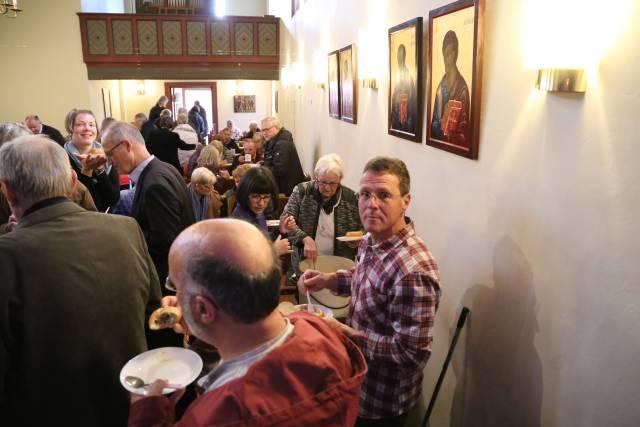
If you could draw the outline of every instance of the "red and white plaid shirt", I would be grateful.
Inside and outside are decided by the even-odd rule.
[[[417,236],[412,221],[407,218],[407,225],[393,237],[376,245],[372,244],[369,234],[359,245],[355,268],[338,272],[338,294],[352,295],[348,324],[363,334],[357,341],[368,362],[369,370],[360,392],[360,417],[374,419],[390,417],[405,413],[417,403],[422,387],[423,370],[431,354],[432,330],[441,292],[437,264],[422,240]]]

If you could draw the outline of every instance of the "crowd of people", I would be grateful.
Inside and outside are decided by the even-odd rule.
[[[163,96],[147,115],[139,112],[132,123],[105,119],[98,128],[95,116],[87,109],[72,109],[65,118],[66,136],[31,114],[21,123],[0,123],[0,416],[27,425],[139,426],[209,426],[220,425],[401,426],[420,398],[424,369],[431,352],[433,325],[441,293],[437,264],[406,213],[411,201],[409,170],[399,158],[375,157],[366,163],[356,191],[343,184],[344,163],[336,153],[318,158],[311,178],[304,173],[292,134],[274,117],[267,117],[241,133],[230,120],[218,133],[209,132],[206,112],[197,101],[190,110],[180,109],[175,118]],[[184,334],[194,337],[219,358],[190,388],[163,395],[167,382],[157,377],[145,395],[129,395],[119,382],[119,370],[130,359],[150,348],[190,345]],[[285,315],[277,308],[287,263],[301,295],[326,289],[336,294],[351,297],[348,317],[343,322],[302,311]],[[330,254],[355,260],[355,267],[333,273],[299,269],[300,261]],[[172,329],[152,331],[146,326],[151,312],[162,306],[180,306],[184,318]],[[360,229],[365,237],[354,243],[337,239]]]

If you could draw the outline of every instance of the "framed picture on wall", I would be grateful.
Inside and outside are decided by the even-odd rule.
[[[422,98],[423,88],[422,83],[423,79],[422,64],[422,33],[423,23],[422,18],[419,17],[390,28],[388,37],[389,47],[389,80],[388,111],[388,133],[395,136],[413,141],[420,142],[422,137],[423,109]]]
[[[429,12],[429,61],[427,81],[428,96],[427,127],[427,144],[472,159],[478,159],[479,123],[481,99],[483,37],[483,20],[484,0],[460,0]]]
[[[328,88],[329,110],[329,116],[335,118],[340,119],[340,92],[339,69],[339,51],[335,51],[328,54]]]
[[[255,95],[236,95],[233,97],[234,105],[234,113],[255,113],[256,111],[255,99]]]
[[[340,115],[342,120],[353,124],[357,124],[357,81],[356,48],[354,43],[339,50],[339,63],[340,85]]]

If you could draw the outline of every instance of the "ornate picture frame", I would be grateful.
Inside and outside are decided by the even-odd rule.
[[[329,116],[340,120],[340,96],[339,51],[337,50],[328,54],[328,92],[329,112]]]
[[[358,99],[357,94],[358,90],[357,79],[357,67],[356,44],[351,44],[339,50],[339,65],[338,69],[340,77],[340,116],[343,121],[354,124],[357,123],[357,106]]]
[[[388,134],[416,142],[421,142],[422,136],[423,112],[423,89],[422,46],[423,22],[422,17],[417,17],[389,29],[388,37],[389,47],[389,83],[388,106]]]
[[[460,0],[429,12],[429,55],[427,81],[427,132],[426,144],[471,159],[478,159],[480,114],[482,85],[483,22],[484,0]]]

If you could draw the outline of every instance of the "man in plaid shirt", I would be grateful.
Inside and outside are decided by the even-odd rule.
[[[410,201],[410,177],[405,164],[401,160],[387,157],[377,157],[367,162],[360,182],[359,211],[364,228],[368,233],[360,243],[355,267],[329,274],[309,270],[300,278],[299,285],[302,292],[327,288],[338,294],[352,296],[347,325],[335,323],[360,346],[368,362],[369,372],[362,386],[359,416],[356,426],[402,426],[408,413],[418,401],[422,386],[423,370],[431,353],[432,329],[440,297],[439,277],[437,264],[422,240],[416,235],[413,222],[404,215]]]

